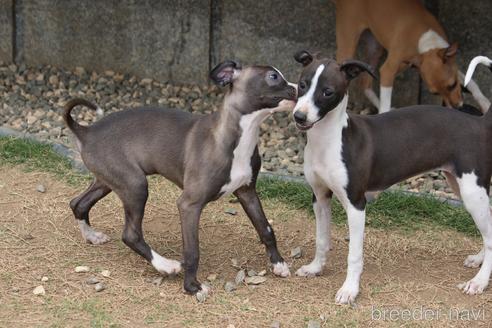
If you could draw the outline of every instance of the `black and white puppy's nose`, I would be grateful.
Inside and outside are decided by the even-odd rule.
[[[294,118],[297,123],[302,124],[306,122],[307,116],[306,114],[300,111],[296,111],[294,114]]]

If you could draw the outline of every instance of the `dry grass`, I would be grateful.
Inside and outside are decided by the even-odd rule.
[[[292,277],[285,279],[275,278],[268,272],[266,283],[255,288],[243,286],[231,294],[223,290],[224,281],[233,279],[237,270],[231,266],[231,259],[235,258],[246,267],[260,271],[268,266],[264,250],[247,218],[237,205],[223,200],[208,205],[202,217],[200,234],[201,258],[199,277],[203,281],[210,273],[218,273],[218,279],[211,283],[214,291],[204,304],[182,293],[182,276],[164,279],[160,287],[153,286],[152,280],[158,276],[154,269],[120,241],[123,220],[121,205],[113,194],[96,205],[92,213],[93,226],[111,236],[112,242],[101,246],[93,246],[83,243],[68,205],[69,200],[83,190],[82,186],[74,188],[56,179],[48,173],[25,172],[19,167],[3,166],[0,172],[0,326],[31,327],[106,326],[207,327],[269,327],[273,321],[279,321],[282,327],[305,327],[309,320],[319,319],[324,327],[401,327],[489,326],[492,316],[492,292],[472,297],[461,294],[455,285],[472,277],[477,270],[462,267],[464,256],[479,250],[479,239],[448,230],[442,231],[434,226],[425,231],[410,231],[367,229],[365,246],[365,270],[362,278],[361,293],[356,307],[334,305],[334,296],[344,279],[347,252],[346,229],[335,226],[333,248],[329,263],[322,276],[311,279]],[[179,260],[181,245],[179,221],[175,202],[180,190],[163,180],[152,178],[151,191],[144,223],[147,242],[165,256]],[[310,260],[314,249],[314,221],[306,211],[295,210],[284,204],[268,200],[264,202],[267,215],[273,222],[281,252],[287,257],[292,247],[301,246],[306,254],[299,260],[288,259],[293,271]],[[372,320],[372,309],[417,309],[422,306],[428,309],[439,309],[484,310],[486,320],[470,321],[441,319],[437,320],[390,321]],[[98,276],[108,287],[98,294],[84,280],[93,275]],[[46,296],[34,296],[32,290],[41,283],[46,288]],[[88,265],[91,273],[74,273],[76,265]],[[236,207],[240,214],[232,217],[224,213],[225,207]],[[43,183],[47,189],[46,194],[35,191],[37,183]],[[98,273],[106,268],[112,272],[110,278],[104,278]],[[39,280],[46,275],[50,281],[43,283]]]

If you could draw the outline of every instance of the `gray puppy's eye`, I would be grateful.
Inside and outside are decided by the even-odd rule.
[[[274,73],[270,73],[268,77],[269,77],[269,79],[273,80],[277,80],[278,78],[278,74]]]
[[[326,97],[331,97],[333,94],[333,90],[329,88],[325,89],[323,91],[323,96]]]

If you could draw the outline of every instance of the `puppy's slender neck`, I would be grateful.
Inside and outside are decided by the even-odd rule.
[[[231,134],[236,134],[239,129],[239,123],[242,115],[241,112],[241,99],[232,92],[227,92],[224,98],[224,101],[222,105],[217,114],[214,118],[216,122],[214,133],[215,139],[219,142],[227,141],[235,138],[230,138]]]

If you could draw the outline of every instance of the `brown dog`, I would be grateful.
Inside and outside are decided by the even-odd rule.
[[[365,95],[378,108],[380,113],[389,111],[391,107],[391,96],[394,79],[399,72],[413,65],[418,68],[423,79],[432,93],[441,95],[447,107],[460,107],[463,103],[461,91],[461,83],[463,79],[463,73],[459,72],[455,61],[455,57],[458,47],[456,43],[450,44],[442,27],[436,19],[423,5],[420,0],[335,0],[336,8],[336,23],[337,61],[341,62],[354,57],[359,37],[364,30],[369,29],[377,41],[388,51],[388,57],[380,69],[380,101],[372,89],[372,79],[366,75],[362,83]],[[481,93],[477,85],[473,83],[468,87],[484,112],[488,109],[490,103]]]

